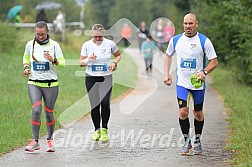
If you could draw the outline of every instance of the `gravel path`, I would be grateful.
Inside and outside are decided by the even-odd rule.
[[[28,154],[23,151],[24,147],[13,151],[5,155],[0,158],[0,166],[39,166],[59,166],[63,167],[68,166],[75,167],[79,166],[96,167],[115,167],[169,167],[167,166],[176,167],[202,166],[207,167],[218,166],[222,167],[228,165],[228,161],[231,156],[223,148],[228,130],[227,124],[225,120],[226,116],[222,100],[216,92],[211,86],[209,77],[206,93],[204,108],[205,118],[205,125],[203,131],[202,147],[204,152],[203,156],[180,156],[179,152],[182,145],[182,137],[178,122],[178,108],[174,84],[170,87],[165,86],[162,81],[163,77],[163,59],[157,54],[153,61],[154,67],[153,79],[140,74],[144,71],[144,62],[142,56],[138,55],[138,50],[129,48],[125,51],[132,56],[139,67],[139,79],[134,90],[125,97],[113,100],[111,117],[109,125],[110,140],[106,143],[95,142],[91,141],[91,137],[93,130],[93,126],[89,114],[70,127],[60,129],[55,132],[55,141],[56,153],[50,153],[45,152],[46,147],[44,142],[46,137],[40,138],[41,151],[32,154]],[[190,110],[190,117],[191,127],[193,127],[193,116]],[[190,132],[195,132],[192,128]],[[173,76],[175,81],[175,72]]]

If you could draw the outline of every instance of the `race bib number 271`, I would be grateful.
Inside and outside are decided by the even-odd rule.
[[[181,58],[180,65],[181,68],[190,69],[196,69],[196,59],[190,58]]]

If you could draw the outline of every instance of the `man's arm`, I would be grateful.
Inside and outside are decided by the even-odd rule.
[[[210,61],[206,68],[204,70],[208,71],[206,72],[209,73],[215,69],[217,67],[218,63],[217,57],[211,60]]]
[[[172,84],[172,79],[170,75],[170,69],[172,61],[172,57],[170,55],[166,54],[164,60],[164,83],[169,86]]]
[[[200,80],[204,80],[207,74],[209,74],[211,72],[217,67],[218,63],[217,57],[215,58],[210,60],[210,61],[206,68],[202,69],[204,70],[200,72],[196,75],[198,76],[202,79]]]

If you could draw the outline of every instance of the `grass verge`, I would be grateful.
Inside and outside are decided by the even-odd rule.
[[[228,119],[231,130],[231,134],[228,139],[228,143],[225,147],[235,153],[232,162],[233,165],[246,166],[251,166],[252,162],[252,107],[251,103],[252,91],[252,86],[244,85],[236,81],[235,75],[231,71],[224,68],[220,66],[213,73],[214,81],[213,86],[221,93],[224,98],[225,106],[230,109],[229,117]]]
[[[23,72],[22,59],[26,42],[34,37],[33,31],[29,30],[23,30],[23,29],[16,33],[22,34],[22,38],[20,37],[18,44],[10,51],[1,53],[0,70],[1,81],[0,84],[1,89],[0,94],[1,98],[0,103],[1,108],[0,111],[0,128],[1,132],[0,139],[0,155],[27,144],[27,139],[32,138],[31,133],[31,129],[29,121],[30,120],[31,106],[30,101],[28,96],[27,83],[28,78],[23,76]],[[84,77],[77,77],[75,74],[76,71],[83,71],[86,69],[81,68],[77,65],[73,65],[57,69],[60,84],[59,88],[60,90],[58,98],[56,102],[55,110],[56,128],[60,127],[59,119],[58,118],[61,113],[71,106],[82,97],[87,94],[84,85]],[[113,87],[113,98],[117,97],[130,88],[128,85],[134,85],[137,73],[137,67],[131,65],[135,63],[128,56],[124,56],[118,66],[118,71],[116,71],[114,79],[122,81],[127,77],[129,84],[115,84]],[[82,36],[78,37],[73,36],[73,34],[68,34],[66,43],[60,44],[62,48],[65,59],[79,59],[81,47],[86,38]],[[46,134],[46,127],[44,114],[42,110],[40,136]]]

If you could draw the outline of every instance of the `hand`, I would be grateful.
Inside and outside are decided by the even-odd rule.
[[[116,70],[117,64],[116,64],[113,62],[112,62],[109,67],[110,71],[112,72]]]
[[[44,53],[44,57],[45,59],[51,61],[49,62],[54,62],[54,58],[50,55],[48,51],[45,51]]]
[[[146,48],[146,53],[149,54],[151,53],[151,49],[149,47],[147,50]]]
[[[24,69],[24,74],[25,76],[29,76],[30,74],[30,69],[26,69],[25,71]]]
[[[88,56],[88,60],[91,61],[92,61],[96,60],[97,56],[95,54],[94,56],[94,52],[92,55]]]
[[[204,81],[206,76],[202,70],[200,73],[199,71],[196,75],[200,78],[200,80]]]
[[[166,85],[171,86],[172,82],[172,79],[169,73],[168,75],[166,75],[164,76],[164,80],[163,80]]]

